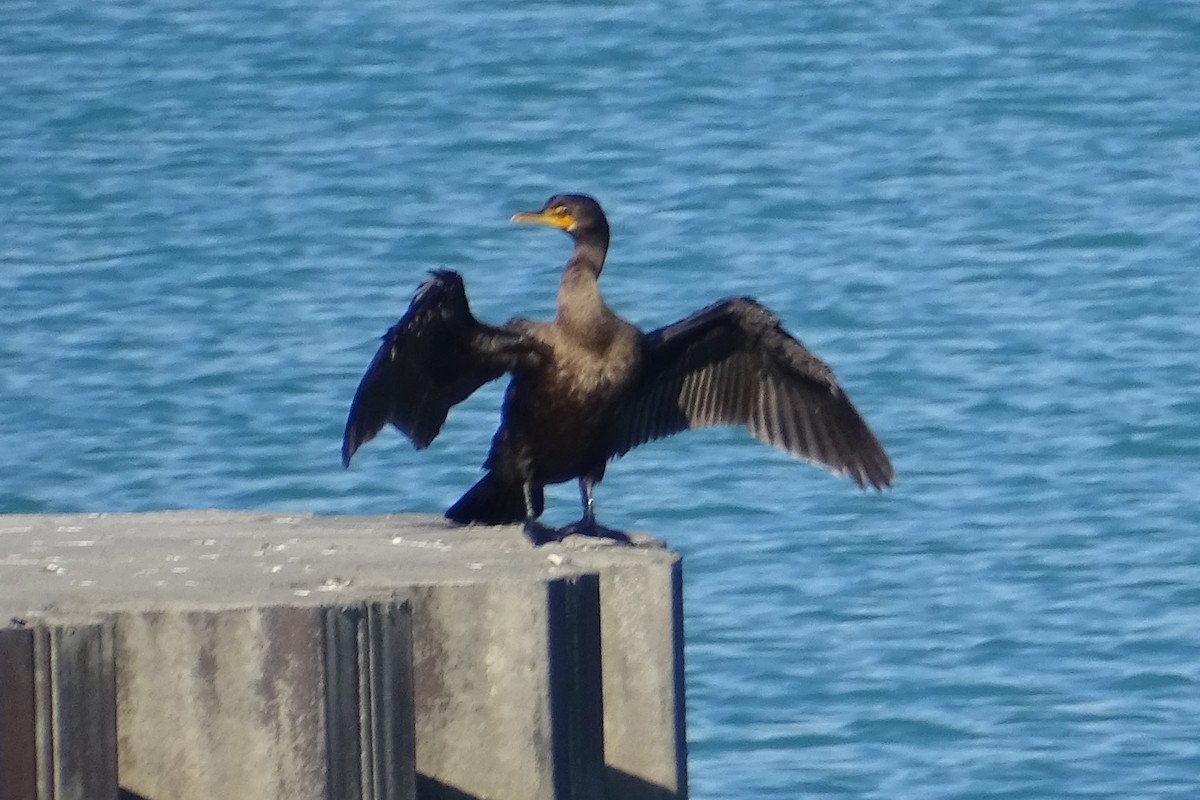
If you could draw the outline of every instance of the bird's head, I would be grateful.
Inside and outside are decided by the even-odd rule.
[[[532,212],[519,212],[511,217],[512,223],[539,224],[564,230],[577,241],[602,237],[607,245],[609,229],[608,222],[598,202],[590,196],[581,194],[557,194],[548,199],[540,211]]]

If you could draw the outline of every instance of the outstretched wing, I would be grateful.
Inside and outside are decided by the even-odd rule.
[[[538,343],[519,331],[482,324],[471,314],[461,276],[452,271],[434,271],[418,290],[405,314],[387,333],[357,389],[346,424],[342,448],[343,465],[347,467],[354,453],[390,422],[409,437],[418,449],[426,448],[438,434],[451,407],[471,395],[479,387],[524,363],[532,363],[541,356]]]
[[[683,320],[648,334],[643,338],[643,368],[639,382],[619,408],[610,442],[610,456],[620,455],[641,444],[688,429],[720,425],[743,425],[760,441],[852,479],[862,488],[891,486],[895,471],[883,448],[836,381],[829,367],[786,332],[774,314],[748,297],[721,301]]]

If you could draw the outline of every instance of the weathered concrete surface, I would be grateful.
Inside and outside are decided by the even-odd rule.
[[[211,512],[168,512],[147,515],[0,516],[0,616],[35,616],[101,608],[117,611],[118,642],[152,641],[157,635],[138,628],[166,612],[199,637],[173,654],[202,664],[203,618],[179,615],[242,608],[243,619],[228,618],[227,638],[254,652],[255,632],[285,623],[264,618],[268,609],[305,602],[336,609],[374,598],[408,597],[413,609],[416,757],[422,798],[597,798],[606,772],[611,797],[686,797],[678,557],[644,539],[640,548],[620,548],[585,540],[532,548],[517,527],[454,529],[437,517],[325,518],[283,514]],[[157,745],[121,725],[121,776],[136,774]],[[118,667],[122,721],[147,700]],[[313,653],[311,641],[300,635],[290,642],[289,658],[298,664]],[[274,720],[261,731],[293,730],[303,722]],[[147,729],[159,730],[172,720],[159,720]],[[197,684],[185,697],[203,697]],[[378,755],[378,746],[367,743],[365,753]],[[611,753],[605,770],[602,749]]]
[[[679,559],[646,536],[638,537],[639,547],[616,547],[579,537],[535,549],[516,526],[457,528],[436,516],[325,517],[279,513],[210,511],[175,511],[137,514],[0,515],[0,614],[3,618],[51,613],[91,613],[98,608],[143,610],[264,605],[315,597],[359,599],[377,592],[388,595],[408,586],[550,579],[631,566],[674,563]]]
[[[626,800],[668,800],[687,796],[681,563],[677,560],[667,564],[655,563],[600,570],[600,591],[603,598],[602,641],[622,643],[603,650],[604,733],[606,750],[608,797]]]
[[[117,789],[115,694],[112,627],[105,622],[53,620],[32,628],[19,622],[0,630],[0,800],[115,800]]]
[[[381,800],[400,800],[417,797],[416,787],[411,605],[377,601],[366,606],[363,613],[326,614],[325,665],[328,764],[326,797],[330,800],[377,798]]]
[[[596,575],[578,575],[544,582],[512,581],[451,586],[437,585],[417,589],[414,598],[417,751],[422,799],[474,797],[603,799],[603,740],[599,650],[599,596]]]
[[[372,695],[397,683],[410,688],[411,650],[408,606],[393,601],[370,604],[261,606],[212,610],[127,611],[116,614],[120,769],[120,785],[142,797],[198,800],[225,797],[307,800],[402,800],[415,796],[411,700],[391,704],[372,702]]]

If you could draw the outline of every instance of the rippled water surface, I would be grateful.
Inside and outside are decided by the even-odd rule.
[[[894,491],[875,497],[722,429],[651,445],[614,464],[597,497],[603,521],[660,535],[685,554],[691,791],[695,798],[1191,798],[1200,796],[1200,385],[1200,213],[1200,6],[1190,2],[777,2],[579,3],[229,2],[80,3],[6,0],[0,47],[0,512],[119,510],[189,507],[269,508],[336,513],[442,510],[475,479],[497,416],[498,386],[462,405],[432,450],[417,454],[397,435],[381,436],[344,473],[337,455],[346,406],[378,336],[398,316],[427,268],[461,269],[480,317],[546,316],[568,240],[550,231],[509,227],[507,216],[561,190],[591,191],[607,206],[615,234],[604,286],[613,307],[651,328],[727,294],[757,295],[830,364],[892,453],[900,475]],[[577,514],[574,488],[551,492],[552,522]]]

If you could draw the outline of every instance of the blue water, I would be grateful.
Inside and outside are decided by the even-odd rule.
[[[507,217],[563,189],[593,192],[609,210],[615,240],[603,285],[614,308],[647,328],[676,319],[724,294],[755,294],[831,365],[893,455],[900,476],[893,492],[875,497],[723,429],[651,445],[614,464],[597,497],[603,522],[657,533],[685,555],[691,792],[694,798],[1192,798],[1200,796],[1200,277],[1200,7],[1192,2],[835,2],[544,3],[246,2],[79,3],[6,0],[0,30],[0,512],[119,511],[187,507],[270,508],[345,514],[442,510],[475,479],[497,416],[498,386],[461,405],[430,452],[416,453],[396,434],[380,437],[343,473],[337,455],[346,406],[375,345],[429,267],[461,269],[480,317],[547,316],[568,241],[557,232],[509,227]],[[573,486],[551,492],[551,522],[577,514]]]

